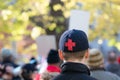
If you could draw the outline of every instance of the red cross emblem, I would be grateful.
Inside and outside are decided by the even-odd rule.
[[[71,39],[68,39],[68,42],[65,43],[65,46],[68,47],[68,50],[71,51],[74,49],[72,48],[76,46],[74,45],[76,45],[74,41],[73,43]]]

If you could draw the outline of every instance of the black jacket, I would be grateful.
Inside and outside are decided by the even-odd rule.
[[[53,80],[97,80],[91,77],[90,76],[90,72],[88,68],[86,68],[88,67],[83,64],[79,63],[66,62],[68,63],[64,63],[61,68],[62,68],[62,70],[61,74],[54,78]]]

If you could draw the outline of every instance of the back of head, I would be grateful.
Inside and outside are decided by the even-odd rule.
[[[36,67],[32,64],[27,64],[23,65],[22,69],[22,73],[21,74],[22,78],[26,80],[32,80],[32,75],[34,72],[35,70],[36,72]]]
[[[88,60],[88,66],[92,69],[99,68],[103,68],[104,63],[104,59],[102,53],[101,54],[100,50],[96,49],[91,49],[90,52]]]
[[[11,50],[6,48],[4,48],[1,50],[1,54],[3,61],[10,61],[13,55]]]
[[[38,63],[35,57],[31,57],[30,60],[30,64],[32,64],[36,66]]]
[[[88,51],[89,46],[87,36],[88,35],[84,34],[86,33],[80,30],[72,29],[74,30],[69,30],[63,33],[60,39],[59,44],[59,48],[63,53],[63,57],[64,55],[65,60],[72,59],[79,59],[83,58],[83,57],[86,52],[87,49]]]
[[[47,63],[50,64],[55,64],[60,62],[60,57],[59,59],[58,51],[57,51],[53,49],[51,49],[48,54],[47,59]]]

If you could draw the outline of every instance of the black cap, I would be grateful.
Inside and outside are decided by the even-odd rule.
[[[48,54],[47,59],[48,64],[59,63],[60,61],[59,54],[58,56],[58,51],[51,49]]]
[[[64,32],[61,37],[59,42],[59,46],[60,50],[62,50],[64,52],[72,52],[70,53],[74,52],[83,51],[89,48],[88,39],[86,34],[84,34],[86,33],[80,30],[72,29],[74,30],[69,30]]]
[[[33,72],[37,70],[35,65],[28,63],[24,65],[23,64],[22,69],[27,73]]]

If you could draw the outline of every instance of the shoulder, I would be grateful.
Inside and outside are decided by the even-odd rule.
[[[118,75],[111,73],[112,77],[113,75],[114,80],[120,80],[120,77]]]
[[[87,80],[89,79],[90,80],[98,80],[93,77],[87,75],[82,77]]]
[[[52,80],[79,80],[77,79],[86,80],[98,80],[94,78],[89,76],[90,75],[78,74],[71,74],[67,75],[65,74],[61,74],[57,76]]]
[[[109,72],[106,71],[106,74],[114,80],[120,80],[120,77],[113,73]]]

